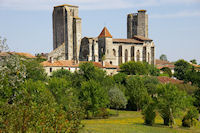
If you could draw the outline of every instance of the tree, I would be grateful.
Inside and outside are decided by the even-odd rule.
[[[193,59],[189,61],[193,64],[197,64],[197,63],[196,59]]]
[[[37,60],[38,59],[23,59],[23,64],[25,65],[26,69],[26,79],[31,79],[36,81],[37,80],[45,81],[47,78],[47,74],[46,74],[44,69],[39,63]]]
[[[187,96],[185,92],[181,91],[179,91],[177,87],[175,85],[171,84],[160,84],[157,88],[157,92],[158,92],[157,96],[158,110],[161,116],[164,120],[164,125],[173,125],[175,121],[174,122],[174,117],[182,110],[187,109],[185,108],[191,104],[191,100],[189,96]]]
[[[64,69],[60,69],[56,71],[53,71],[52,76],[50,77],[64,78],[70,80],[72,77],[72,73],[68,70]]]
[[[191,65],[186,61],[182,59],[180,60],[179,60],[176,62],[175,62],[174,66],[175,64],[174,72],[175,70],[174,75],[177,79],[182,80],[186,79],[186,75],[187,71],[189,71],[191,69]]]
[[[110,102],[110,107],[114,109],[125,109],[127,104],[127,100],[125,96],[121,90],[119,88],[115,87],[113,88],[111,88],[108,93],[109,98]]]
[[[196,106],[200,113],[200,88],[198,88],[194,93],[195,101],[194,102],[194,106]]]
[[[10,55],[2,58],[0,62],[0,102],[4,102],[6,101],[10,103],[12,103],[16,96],[20,94],[22,90],[21,91],[20,87],[24,82],[26,78],[26,68],[24,64],[23,64],[18,56]]]
[[[160,60],[165,61],[167,61],[167,56],[164,54],[163,53],[160,57]]]
[[[6,42],[8,40],[5,38],[2,39],[1,35],[0,37],[0,54],[2,52],[6,52],[10,49],[9,48]]]
[[[168,67],[164,67],[161,69],[164,73],[168,74],[169,77],[172,77],[172,73],[170,68]]]
[[[35,82],[31,80],[29,80],[24,83],[22,87],[22,91],[16,98],[13,102],[13,104],[4,103],[2,107],[1,105],[0,111],[0,115],[1,119],[0,121],[1,129],[5,132],[19,132],[23,133],[28,132],[78,132],[80,123],[75,126],[77,127],[73,126],[75,125],[74,121],[81,120],[77,119],[74,119],[70,121],[67,119],[66,112],[61,109],[55,101],[54,97],[53,97],[51,92],[47,89],[45,84],[40,81]],[[68,114],[70,115],[70,112],[67,113]]]
[[[141,77],[139,76],[130,76],[127,80],[126,91],[126,95],[128,98],[128,103],[127,107],[130,109],[134,109],[138,110],[142,109],[143,106],[147,103],[149,99],[148,98],[148,94],[147,89],[146,89],[143,81]]]
[[[196,125],[199,114],[198,110],[194,107],[191,107],[187,113],[184,117],[182,121],[182,126],[187,127],[191,127]]]
[[[79,98],[82,104],[85,109],[85,111],[88,119],[89,115],[89,112],[93,112],[92,113],[94,117],[94,113],[99,110],[99,109],[104,108],[108,105],[109,102],[108,97],[108,92],[102,87],[100,83],[93,80],[91,80],[83,82],[80,90]]]
[[[121,72],[126,74],[129,75],[144,75],[148,74],[148,69],[147,69],[145,64],[141,62],[137,62],[131,61],[130,62],[126,62],[126,63],[120,65],[120,70]]]

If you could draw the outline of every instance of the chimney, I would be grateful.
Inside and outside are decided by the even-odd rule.
[[[50,63],[54,63],[54,61],[53,57],[50,57],[49,60]]]

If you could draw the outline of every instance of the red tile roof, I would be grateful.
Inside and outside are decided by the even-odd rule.
[[[55,61],[52,63],[49,61],[45,61],[41,63],[42,66],[49,67],[78,67],[78,64],[75,64],[74,61],[70,60],[61,60],[59,61]]]
[[[12,55],[16,55],[23,56],[27,58],[36,58],[36,57],[29,53],[17,52],[2,52],[1,54],[0,52],[0,56],[5,56]]]
[[[102,31],[98,37],[98,38],[107,37],[112,38],[112,36],[106,27],[104,27]]]
[[[113,39],[113,42],[126,43],[143,43],[143,42],[133,39]]]
[[[159,76],[157,77],[160,82],[163,83],[167,83],[180,84],[184,83],[184,82],[180,80],[167,77],[163,76]]]
[[[45,61],[41,63],[42,66],[47,67],[79,67],[79,64],[81,63],[84,63],[88,61],[80,61],[80,63],[78,64],[75,64],[74,61],[70,60],[61,60],[59,61],[55,61],[52,63],[48,61]],[[106,62],[104,67],[101,62],[91,62],[95,67],[102,68],[118,68],[118,66],[111,65],[111,64]]]

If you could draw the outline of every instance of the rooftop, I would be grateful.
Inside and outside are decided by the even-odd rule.
[[[134,39],[141,41],[153,41],[153,40],[142,36],[134,35],[133,38]]]
[[[98,37],[99,38],[107,37],[112,38],[112,36],[106,27],[104,27],[102,31]]]
[[[113,42],[126,43],[143,43],[143,42],[133,39],[113,39]]]

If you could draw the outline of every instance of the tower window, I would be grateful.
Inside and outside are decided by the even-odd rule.
[[[50,72],[52,72],[52,68],[50,68]]]

